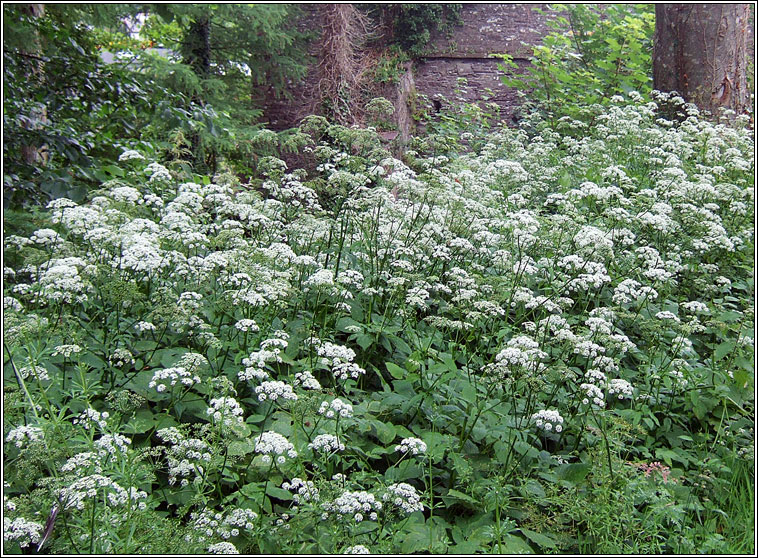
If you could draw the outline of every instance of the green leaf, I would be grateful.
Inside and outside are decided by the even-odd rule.
[[[104,170],[110,174],[114,176],[121,177],[123,177],[125,173],[124,172],[121,168],[115,165],[108,165],[103,167]]]
[[[280,500],[291,501],[293,494],[289,491],[269,483],[266,488],[266,494],[269,496],[280,499]]]
[[[529,479],[521,488],[522,493],[526,496],[535,496],[538,498],[544,498],[546,494],[540,482],[534,479]]]
[[[249,438],[244,440],[235,440],[229,443],[227,447],[227,455],[231,457],[237,456],[241,456],[246,455],[250,453],[254,450],[254,446],[253,442]]]
[[[165,414],[156,415],[150,409],[139,409],[132,418],[125,423],[122,428],[124,433],[131,434],[143,434],[150,431],[177,425],[178,424],[173,417]]]
[[[417,462],[409,461],[403,461],[398,467],[389,467],[385,472],[385,480],[389,482],[401,482],[413,479],[418,479],[422,477],[424,473],[423,470]]]
[[[537,545],[541,547],[550,548],[556,548],[557,546],[556,542],[552,539],[546,535],[523,528],[518,529],[528,538]]]
[[[528,554],[534,554],[533,550],[524,540],[517,536],[508,534],[504,537],[503,544],[495,547],[498,551],[505,555]]]
[[[356,336],[355,339],[356,343],[364,350],[368,349],[374,342],[374,336],[369,334],[361,333]]]
[[[405,369],[395,364],[390,362],[386,362],[385,365],[387,369],[392,376],[394,378],[399,380],[404,378],[409,373]]]
[[[672,459],[687,466],[690,460],[684,455],[682,453],[665,448],[657,448],[655,451],[655,455],[657,459],[663,460],[668,466],[672,466]]]
[[[736,385],[741,388],[747,388],[749,384],[750,376],[748,372],[743,369],[738,369],[733,372],[733,378]]]
[[[722,343],[717,346],[714,352],[714,360],[719,361],[731,352],[734,348],[737,343],[733,340],[729,340]]]
[[[443,500],[447,503],[448,499],[454,502],[464,502],[470,505],[475,509],[479,509],[482,503],[481,502],[462,492],[458,491],[454,489],[450,489],[447,494],[443,496]]]
[[[427,453],[432,460],[435,461],[441,459],[448,448],[452,447],[453,441],[451,436],[442,434],[438,432],[424,432],[417,434],[427,445]]]
[[[390,423],[386,423],[376,420],[370,421],[376,432],[376,435],[381,443],[388,444],[394,440],[396,436],[396,431],[394,425]]]
[[[580,483],[588,474],[590,470],[590,465],[583,463],[571,463],[567,464],[563,464],[556,468],[556,473],[559,479],[572,484]]]

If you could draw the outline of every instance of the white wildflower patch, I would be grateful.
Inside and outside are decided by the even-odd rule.
[[[206,442],[200,439],[186,437],[181,431],[174,427],[169,427],[157,431],[158,438],[168,443],[165,455],[167,462],[170,485],[179,484],[184,487],[191,483],[202,483],[206,470],[212,459],[211,449]]]
[[[83,202],[57,198],[25,222],[9,221],[4,247],[4,337],[6,344],[8,484],[4,538],[15,552],[38,543],[55,499],[68,524],[62,537],[60,515],[47,550],[117,553],[144,505],[161,514],[183,513],[189,552],[227,553],[314,550],[354,553],[427,550],[410,537],[391,543],[383,537],[420,517],[430,455],[443,444],[472,495],[480,489],[458,447],[486,468],[516,465],[516,477],[544,458],[558,466],[576,462],[630,404],[634,413],[670,412],[674,423],[696,416],[689,426],[718,425],[714,451],[748,460],[752,454],[750,417],[697,404],[731,393],[749,411],[753,364],[754,138],[748,115],[733,115],[710,122],[676,95],[644,93],[608,96],[605,105],[588,108],[592,125],[579,114],[546,121],[537,113],[523,113],[523,128],[498,127],[478,110],[461,111],[441,97],[444,132],[409,142],[400,162],[370,128],[341,126],[313,116],[285,134],[261,129],[251,143],[238,136],[238,146],[253,149],[250,166],[226,159],[212,178],[192,174],[175,160],[156,162],[131,149],[119,156],[120,177],[88,190]],[[309,165],[307,171],[275,157],[260,157],[260,150],[303,154]],[[321,531],[339,535],[305,541],[314,512]],[[701,492],[723,480],[715,469],[697,480]],[[650,455],[671,445],[665,436],[658,436]],[[675,474],[692,484],[692,463]],[[366,485],[386,472],[388,487]],[[473,118],[478,123],[456,131],[456,121]],[[456,530],[455,513],[440,511]],[[524,429],[514,446],[511,429]],[[685,439],[676,451],[692,450]]]
[[[611,379],[608,385],[608,393],[617,397],[619,400],[624,399],[631,399],[633,396],[633,387],[628,381],[621,379]]]
[[[589,405],[591,403],[598,407],[605,407],[604,393],[598,386],[592,383],[584,383],[580,385],[580,389],[584,392],[584,397],[581,402],[585,405]]]
[[[295,379],[293,383],[294,387],[301,387],[307,390],[320,390],[321,388],[320,382],[313,376],[312,372],[308,370],[304,370],[295,374]]]
[[[353,406],[349,403],[345,402],[338,398],[336,398],[330,402],[322,401],[318,410],[318,414],[323,416],[328,419],[348,418],[353,416]]]
[[[332,501],[323,502],[322,506],[327,514],[334,514],[338,520],[344,519],[356,523],[360,523],[365,520],[376,521],[378,514],[382,509],[382,502],[376,498],[374,494],[364,491],[344,491],[339,497]]]
[[[369,548],[363,545],[354,545],[348,547],[343,550],[342,554],[372,554]]]
[[[405,514],[409,514],[418,511],[422,511],[424,507],[422,503],[419,495],[414,487],[407,483],[398,483],[388,486],[386,491],[382,498],[384,502],[391,504]]]
[[[170,368],[156,370],[153,374],[152,378],[148,385],[149,388],[154,389],[159,393],[170,392],[174,386],[182,386],[188,388],[202,381],[200,377],[183,367],[179,366]]]
[[[235,399],[231,397],[212,398],[206,413],[214,423],[227,427],[232,428],[244,425],[243,410]]]
[[[255,452],[259,454],[263,455],[264,462],[270,463],[274,459],[277,464],[283,464],[287,458],[293,459],[298,457],[293,445],[282,435],[272,431],[268,431],[260,434],[255,443]]]
[[[290,400],[295,401],[299,398],[293,391],[293,387],[281,381],[263,381],[260,385],[255,387],[254,391],[257,395],[259,402],[270,401],[283,401]]]
[[[551,432],[561,433],[564,427],[564,419],[557,410],[542,410],[532,414],[532,420],[537,428],[541,429],[547,432]]]
[[[395,446],[395,451],[403,453],[409,453],[412,455],[424,454],[427,450],[427,444],[420,439],[412,437],[402,439],[401,443]]]
[[[345,450],[345,446],[336,436],[329,434],[320,434],[315,437],[312,442],[308,444],[308,447],[318,452],[329,453]]]
[[[144,160],[145,157],[135,150],[125,150],[119,157],[119,162],[130,161],[137,161]]]
[[[58,500],[62,503],[63,510],[74,508],[78,510],[83,510],[88,501],[97,500],[106,502],[111,507],[117,508],[130,505],[139,509],[145,509],[147,494],[133,487],[126,489],[109,477],[99,474],[93,474],[79,479],[67,486],[57,491]]]
[[[293,497],[293,502],[298,505],[302,503],[311,502],[318,502],[320,497],[319,491],[313,482],[295,477],[289,482],[285,482],[280,486],[284,489],[294,492]]]
[[[10,430],[6,436],[5,441],[13,444],[18,448],[23,448],[36,443],[44,441],[44,432],[41,428],[33,426],[19,426]]]
[[[17,542],[21,548],[29,547],[30,544],[35,544],[39,542],[43,528],[42,524],[19,517],[12,520],[8,517],[4,515],[3,520],[4,527],[3,532],[3,540],[10,542]]]

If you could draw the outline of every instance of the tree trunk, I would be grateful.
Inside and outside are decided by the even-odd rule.
[[[44,63],[41,56],[42,49],[38,32],[36,31],[30,45],[31,49],[25,52],[30,56],[31,61],[27,75],[27,79],[41,85],[44,79]],[[21,150],[25,164],[32,165],[39,163],[46,164],[48,159],[48,147],[44,145],[22,145]],[[38,103],[30,111],[28,120],[23,122],[22,126],[27,129],[38,129],[48,122],[47,108],[44,104]],[[32,17],[37,18],[45,17],[45,4],[29,4],[22,7],[22,10]]]
[[[318,79],[316,87],[316,97],[322,105],[322,110],[339,123],[350,125],[358,122],[360,113],[359,100],[359,88],[364,69],[360,50],[368,32],[368,19],[352,4],[321,4],[321,13],[322,33],[318,57]]]
[[[192,23],[186,38],[185,50],[183,56],[185,63],[191,67],[194,73],[204,79],[208,78],[210,74],[211,54],[210,27],[210,21],[206,16],[197,20]]]
[[[721,107],[731,109],[737,114],[744,113],[749,100],[747,81],[747,41],[749,4],[657,4],[653,68],[654,72],[654,88],[666,92],[676,91],[688,102],[694,103],[697,107],[717,115]]]
[[[209,78],[211,74],[211,34],[210,19],[206,17],[201,17],[192,22],[185,39],[183,47],[183,60],[199,78],[204,80]],[[200,172],[209,169],[215,172],[215,168],[209,168],[215,165],[215,157],[212,153],[210,161],[206,160],[209,154],[205,152],[199,132],[192,132],[188,138],[191,144],[192,162],[196,172]],[[206,104],[201,95],[193,94],[191,100],[202,107]]]

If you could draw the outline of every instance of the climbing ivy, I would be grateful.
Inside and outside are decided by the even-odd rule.
[[[426,53],[434,31],[449,34],[455,26],[462,24],[461,14],[462,4],[394,4],[370,5],[365,6],[367,13],[381,26],[387,30],[390,38],[390,44],[396,45],[411,57],[421,57]]]

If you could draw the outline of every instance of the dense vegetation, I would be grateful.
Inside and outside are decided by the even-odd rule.
[[[86,128],[107,120],[107,103],[88,113],[74,100],[49,113],[51,127],[68,121],[73,139],[93,138],[88,164],[12,162],[20,172],[4,177],[16,209],[4,221],[4,550],[64,553],[639,553],[751,553],[754,549],[754,138],[744,116],[727,125],[713,123],[674,96],[647,91],[608,96],[569,114],[526,113],[518,130],[501,126],[480,107],[465,105],[430,124],[430,132],[393,156],[373,129],[341,126],[314,115],[284,134],[255,130],[256,166],[241,180],[230,148],[214,173],[169,149],[177,129],[155,129],[154,143],[123,126]],[[73,169],[69,182],[82,191],[78,198],[45,188],[45,176]],[[16,96],[25,87],[46,88],[32,81],[14,83],[4,102],[19,114],[29,99]],[[303,168],[289,168],[278,152],[299,146]],[[22,137],[16,143],[46,141],[63,158],[52,136]],[[143,88],[149,75],[114,68]],[[53,198],[36,207],[21,193]],[[123,115],[141,105],[125,98]],[[182,95],[167,85],[157,95]]]

